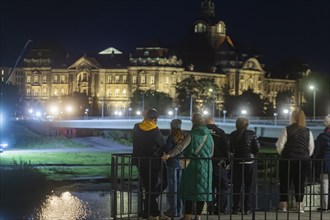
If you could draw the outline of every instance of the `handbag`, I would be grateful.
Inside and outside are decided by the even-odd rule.
[[[187,158],[181,158],[183,159],[179,159],[179,165],[181,169],[185,169],[189,166],[190,162],[191,159]],[[201,150],[204,145],[207,138],[207,135],[204,135],[203,138],[202,142],[200,144],[194,153],[195,157],[197,155],[200,150]]]

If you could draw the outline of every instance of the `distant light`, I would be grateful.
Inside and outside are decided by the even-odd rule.
[[[73,110],[72,106],[67,106],[66,108],[67,112],[72,112]]]
[[[41,117],[41,112],[39,110],[36,114],[37,117]]]
[[[31,113],[33,113],[33,109],[29,109],[29,113],[33,114]]]
[[[206,110],[204,110],[203,113],[204,115],[208,115],[210,113]]]
[[[169,115],[173,115],[173,111],[169,111],[168,113]]]
[[[141,115],[141,113],[142,112],[138,111],[137,110],[136,115]]]
[[[315,89],[314,85],[310,85],[309,87],[312,91],[313,90]]]
[[[286,114],[290,113],[289,112],[289,110],[287,109],[283,109],[283,113]]]
[[[244,109],[241,111],[242,115],[246,115],[247,114],[247,110]]]

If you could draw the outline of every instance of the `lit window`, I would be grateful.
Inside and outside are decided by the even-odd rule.
[[[47,83],[47,76],[43,76],[43,83]]]
[[[31,83],[31,77],[29,76],[27,76],[27,80],[26,81],[27,83]]]
[[[137,76],[133,76],[132,79],[132,83],[136,84],[137,82]]]
[[[151,76],[150,78],[150,82],[151,84],[155,84],[155,76]]]
[[[202,33],[206,32],[206,25],[202,23],[199,23],[195,25],[195,29],[194,32],[197,33]]]
[[[108,76],[107,78],[107,82],[110,83],[112,83],[112,76]]]
[[[126,97],[127,96],[127,92],[125,88],[123,91],[123,97]]]
[[[58,83],[58,76],[54,76],[54,83]]]
[[[26,92],[27,94],[27,96],[31,96],[31,91],[29,87]]]
[[[127,76],[123,76],[123,83],[127,83]]]
[[[65,82],[65,76],[60,76],[60,80],[62,84],[63,83]]]
[[[39,79],[39,77],[38,76],[34,76],[34,83],[38,83]]]
[[[140,81],[141,79],[141,84],[147,83],[146,82],[146,77],[145,76],[141,76]]]
[[[217,26],[217,32],[219,33],[223,33],[224,31],[224,29],[223,24],[219,23]]]
[[[120,76],[115,76],[115,83],[119,83],[120,79]]]
[[[38,96],[38,90],[37,89],[33,91],[33,96]]]
[[[115,89],[115,97],[119,97],[119,91],[120,93],[119,89]]]
[[[43,90],[43,96],[47,96],[47,89],[45,87]]]

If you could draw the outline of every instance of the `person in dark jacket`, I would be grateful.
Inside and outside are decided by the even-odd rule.
[[[227,191],[229,187],[228,180],[228,174],[227,165],[229,157],[229,149],[228,140],[227,136],[223,130],[215,125],[214,117],[210,115],[205,116],[205,122],[207,127],[210,131],[214,142],[214,153],[212,159],[213,172],[212,177],[212,191],[214,196],[213,201],[208,204],[208,208],[209,214],[213,214],[217,215],[220,213],[225,213],[227,205]]]
[[[133,132],[133,164],[137,166],[141,181],[142,186],[144,187],[145,193],[143,204],[143,209],[142,218],[157,219],[159,218],[160,214],[157,201],[156,199],[161,192],[161,188],[159,186],[160,182],[162,179],[162,174],[161,170],[165,168],[162,165],[161,157],[165,149],[165,140],[158,127],[157,126],[157,121],[158,115],[157,110],[153,109],[149,109],[145,114],[144,120],[142,122],[135,124]]]
[[[321,206],[318,210],[322,211],[326,211],[330,208],[329,205],[329,190],[330,168],[330,115],[327,115],[324,120],[325,128],[323,133],[319,134],[316,140],[315,152],[314,153],[316,158],[319,159],[323,159],[320,163],[321,167],[320,168],[320,177],[323,195],[322,194]]]
[[[256,168],[254,159],[259,151],[260,145],[258,140],[254,131],[248,130],[249,122],[247,118],[243,117],[239,117],[236,121],[236,130],[230,134],[230,149],[233,155],[233,193],[233,203],[232,214],[237,214],[240,208],[245,214],[249,214],[251,212],[251,208],[252,189],[254,185]],[[244,186],[244,197],[242,194],[241,199],[245,201],[240,203],[245,207],[239,207],[241,187]]]
[[[176,156],[166,161],[167,173],[167,181],[168,191],[167,198],[169,206],[169,209],[165,212],[165,216],[178,217],[182,215],[182,201],[180,197],[179,199],[178,192],[182,173],[182,169],[179,165],[179,160],[178,156]],[[172,149],[178,144],[182,142],[185,138],[186,133],[181,130],[182,121],[179,119],[173,119],[170,124],[170,134],[167,138],[166,143],[166,147],[165,152],[168,153]]]
[[[280,202],[279,207],[280,211],[286,212],[288,205],[288,199],[289,187],[292,181],[294,186],[297,212],[303,213],[304,209],[302,201],[304,196],[304,186],[307,176],[309,168],[309,160],[314,150],[314,139],[312,133],[306,126],[306,117],[303,111],[298,108],[291,113],[291,124],[282,130],[276,144],[277,151],[280,156],[279,167],[280,193]]]

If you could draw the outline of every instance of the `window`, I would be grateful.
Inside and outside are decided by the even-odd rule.
[[[47,83],[47,76],[43,76],[43,83]]]
[[[123,76],[123,83],[127,83],[127,76]]]
[[[38,96],[38,90],[36,89],[34,90],[33,91],[33,96]]]
[[[26,91],[27,96],[31,96],[31,89],[29,87]]]
[[[137,76],[133,76],[132,79],[132,83],[136,84],[137,82]]]
[[[224,33],[224,28],[223,24],[219,23],[217,26],[217,32],[220,33]]]
[[[141,76],[140,81],[142,82],[139,82],[143,84],[146,83],[146,77],[145,76]]]
[[[120,81],[120,76],[115,76],[115,83],[119,83]]]
[[[39,77],[38,76],[34,76],[34,83],[38,83],[39,81]]]
[[[119,91],[120,93],[119,89],[115,89],[115,97],[119,97]]]
[[[65,76],[60,76],[60,82],[63,83],[65,82]]]
[[[31,83],[31,76],[27,76],[27,80],[26,81],[27,83]]]
[[[57,83],[58,83],[58,76],[54,76],[54,81],[52,82]]]
[[[108,97],[111,97],[112,96],[112,92],[110,91],[108,91],[107,94]]]
[[[42,94],[43,96],[47,96],[47,90],[48,89],[44,88]]]
[[[123,91],[123,97],[127,97],[127,92],[125,88]]]
[[[155,84],[155,76],[151,76],[150,78],[150,82],[151,84]]]
[[[194,32],[197,33],[202,33],[206,32],[206,25],[202,23],[199,23],[195,25],[195,29]]]
[[[107,82],[110,83],[112,83],[112,76],[108,76],[107,78]]]

